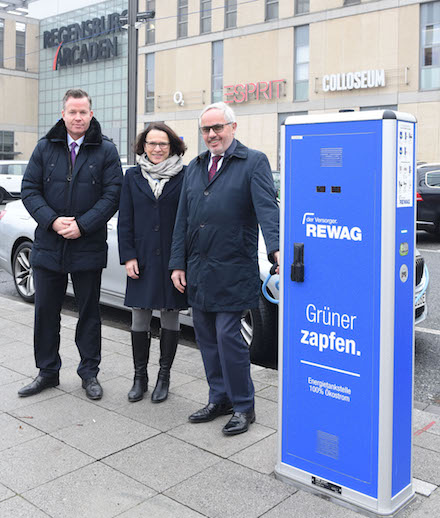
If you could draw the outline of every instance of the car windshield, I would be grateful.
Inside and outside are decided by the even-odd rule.
[[[0,174],[7,175],[23,175],[26,167],[26,164],[0,164]]]

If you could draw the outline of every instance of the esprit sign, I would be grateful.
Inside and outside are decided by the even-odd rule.
[[[103,59],[107,59],[118,55],[118,42],[117,37],[113,34],[121,31],[120,17],[126,15],[126,10],[121,13],[115,13],[95,18],[78,23],[74,23],[44,32],[43,37],[43,45],[44,49],[58,47],[53,62],[53,70],[57,70],[60,67],[69,66],[92,62]],[[93,38],[97,41],[86,42],[83,40],[88,40]],[[69,43],[73,43],[73,46],[64,46]]]
[[[280,98],[283,86],[285,82],[284,78],[279,80],[261,81],[256,83],[252,82],[243,84],[239,83],[234,85],[230,85],[224,86],[225,103],[240,103],[255,100],[259,101],[264,100],[270,100],[274,98]]]
[[[324,75],[322,82],[322,88],[324,92],[343,91],[348,90],[384,87],[386,86],[384,69],[377,69],[373,70],[368,70],[334,74]]]

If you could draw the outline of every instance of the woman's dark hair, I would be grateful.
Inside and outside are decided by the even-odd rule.
[[[145,153],[144,146],[147,134],[152,130],[156,130],[165,132],[168,136],[170,143],[170,156],[175,155],[183,156],[187,148],[185,144],[181,138],[168,126],[162,122],[151,122],[148,126],[143,132],[138,135],[135,150],[136,155],[142,155]]]

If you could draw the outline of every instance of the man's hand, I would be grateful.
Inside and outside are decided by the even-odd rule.
[[[60,235],[66,239],[76,239],[80,237],[81,233],[77,224],[74,218],[70,218],[73,220],[65,226],[64,224],[64,228],[56,232]],[[61,218],[64,219],[70,219],[68,218]]]
[[[128,276],[133,279],[138,279],[139,277],[139,269],[138,262],[136,258],[135,258],[125,262],[125,266],[127,275]]]
[[[186,278],[185,271],[183,270],[174,270],[171,275],[171,279],[175,287],[179,292],[184,293],[186,285]]]
[[[52,227],[55,232],[59,233],[59,231],[63,230],[70,225],[70,223],[76,218],[72,217],[59,217],[53,222]]]
[[[278,267],[276,269],[276,274],[279,274],[280,256],[280,253],[281,252],[277,251],[273,253],[273,257],[274,257],[276,263],[278,263]]]

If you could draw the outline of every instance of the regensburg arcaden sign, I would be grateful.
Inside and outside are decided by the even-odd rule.
[[[63,26],[44,32],[43,37],[43,45],[44,49],[58,47],[53,62],[53,70],[63,67],[93,62],[98,60],[111,58],[118,55],[118,40],[115,34],[121,31],[122,27],[120,21],[120,16],[126,16],[127,12],[125,9],[122,13],[113,13],[105,16]],[[93,38],[94,41],[87,41]]]

